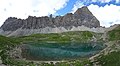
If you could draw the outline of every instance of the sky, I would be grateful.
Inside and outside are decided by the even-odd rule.
[[[29,16],[35,16],[39,17],[44,16],[49,16],[51,14],[55,15],[53,16],[61,15],[65,15],[67,13],[74,13],[77,9],[82,7],[83,6],[87,6],[88,8],[93,14],[100,22],[100,25],[103,26],[108,27],[115,24],[120,24],[120,0],[0,0],[0,27],[8,17],[15,17],[23,19],[25,19]]]

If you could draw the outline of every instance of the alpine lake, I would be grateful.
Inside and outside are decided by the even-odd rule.
[[[28,60],[32,60],[47,61],[53,61],[68,60],[77,59],[90,57],[94,55],[106,47],[103,43],[95,43],[97,42],[93,43],[40,43],[30,42],[26,44],[25,44],[23,49],[22,47],[22,56]]]

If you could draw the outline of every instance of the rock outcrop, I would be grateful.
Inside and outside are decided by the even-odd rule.
[[[78,9],[74,14],[70,13],[65,14],[67,15],[61,16],[52,17],[52,16],[51,14],[49,18],[48,16],[40,17],[30,16],[26,19],[18,19],[14,17],[9,17],[4,23],[1,27],[0,30],[0,34],[8,35],[13,36],[15,36],[12,34],[16,34],[16,36],[19,32],[19,35],[27,35],[35,33],[49,33],[53,32],[52,33],[56,32],[57,29],[59,31],[62,32],[69,30],[70,30],[74,27],[78,27],[84,25],[85,27],[92,28],[96,28],[100,27],[100,24],[96,17],[92,14],[86,6],[83,7]],[[36,32],[32,32],[32,30],[36,30]],[[49,27],[48,28],[48,29],[45,28]]]

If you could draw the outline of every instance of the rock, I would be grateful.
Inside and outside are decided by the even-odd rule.
[[[11,58],[18,59],[22,59],[22,54],[21,56],[22,53],[21,46],[18,46],[13,49],[14,50],[9,51],[9,54]]]
[[[78,20],[78,24],[79,23],[83,25],[91,28],[94,27],[100,27],[100,24],[96,17],[92,14],[86,6],[83,7],[78,9],[74,14],[74,18],[80,19]]]
[[[0,66],[7,66],[3,64],[2,65],[2,61],[0,56]]]
[[[22,28],[23,23],[22,25],[22,20],[20,19],[18,19],[14,17],[9,17],[4,23],[1,27],[4,31],[14,31],[20,28],[21,26]]]
[[[66,29],[66,30],[70,30],[73,26],[76,27],[84,25],[85,27],[92,28],[100,27],[100,24],[96,17],[92,14],[86,6],[83,7],[78,9],[74,14],[70,13],[65,14],[67,15],[61,16],[56,16],[55,18],[50,15],[50,17],[46,16],[42,17],[30,16],[26,19],[18,19],[14,17],[9,17],[4,23],[1,27],[0,30],[1,31],[0,34],[4,33],[8,35],[12,33],[18,32],[22,32],[18,30],[30,29],[31,30],[36,29],[40,30],[47,27],[54,28],[62,27]],[[49,31],[51,30],[46,30]],[[40,32],[39,30],[38,33]],[[48,31],[47,33],[49,33]]]
[[[0,64],[2,64],[2,61],[0,56]]]

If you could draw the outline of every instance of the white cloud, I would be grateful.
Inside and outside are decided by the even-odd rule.
[[[88,6],[88,7],[93,14],[97,17],[100,22],[101,26],[104,26],[109,27],[111,25],[116,24],[120,24],[120,6],[113,5],[111,4],[112,5],[107,5],[103,7],[100,7],[96,5],[91,4],[93,5]],[[110,23],[113,22],[112,24]]]
[[[107,5],[103,7],[99,7],[98,5],[94,5],[92,4],[88,6],[89,9],[93,14],[100,22],[100,25],[103,26],[108,27],[115,24],[120,24],[120,6],[113,5],[111,4],[112,5]],[[74,12],[79,8],[83,6],[84,6],[82,2],[81,1],[77,1],[72,10],[72,14]],[[106,0],[102,1],[104,0],[100,0],[98,1],[108,2],[111,0]],[[95,2],[99,0],[91,0]]]
[[[101,1],[103,3],[108,3],[113,0],[98,0]]]
[[[98,0],[92,0],[92,2],[96,2]]]
[[[114,1],[112,0],[91,0],[92,3],[93,2],[98,2],[105,3],[109,3],[110,1]],[[120,0],[113,0],[117,2],[115,3],[119,3],[120,1]],[[89,1],[90,1],[90,0],[86,0]]]
[[[116,3],[119,3],[120,1],[120,0],[116,0]]]
[[[77,1],[75,2],[77,3],[75,3],[73,8],[71,12],[74,13],[77,9],[83,7],[81,6],[85,6],[82,4],[84,3],[79,0]]]
[[[0,0],[0,26],[3,24],[4,20],[8,18],[9,17],[15,17],[22,18],[26,18],[29,16],[27,15],[38,16],[45,16],[51,14],[55,14],[57,10],[58,10],[65,7],[67,2],[69,1],[67,0]]]

